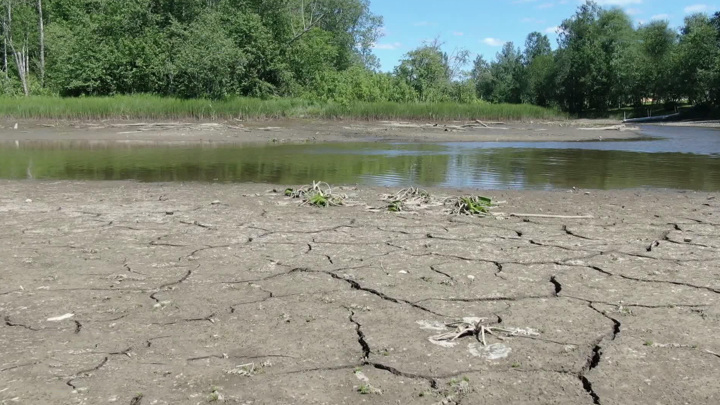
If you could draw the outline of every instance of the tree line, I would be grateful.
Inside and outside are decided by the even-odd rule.
[[[475,60],[471,75],[479,97],[497,102],[528,103],[544,106],[556,106],[572,113],[594,110],[602,111],[623,106],[641,105],[645,102],[662,103],[685,101],[692,104],[707,103],[720,104],[720,11],[711,16],[700,13],[686,17],[683,26],[677,30],[670,27],[668,21],[653,21],[635,28],[630,17],[619,8],[604,9],[589,1],[579,7],[575,15],[563,21],[558,28],[558,47],[554,52],[547,37],[535,31],[527,37],[524,52],[507,42],[492,63],[479,57]]]
[[[56,94],[63,96],[106,95],[146,93],[185,98],[263,97],[286,96],[344,103],[357,101],[432,102],[445,101],[470,102],[524,103],[557,108],[574,113],[640,104],[679,102],[720,104],[720,13],[689,15],[677,30],[666,21],[655,21],[635,27],[630,17],[619,8],[602,8],[589,0],[559,26],[557,48],[553,50],[548,36],[537,32],[529,34],[522,50],[509,41],[490,62],[479,56],[473,61],[468,50],[446,53],[438,40],[409,51],[392,72],[379,72],[378,58],[371,52],[382,28],[382,17],[373,14],[366,0],[2,0],[0,23],[3,56],[0,90],[4,95]]]

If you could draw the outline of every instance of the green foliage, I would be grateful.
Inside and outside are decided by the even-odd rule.
[[[439,101],[443,99],[443,93],[444,87],[450,83],[451,76],[449,63],[447,54],[443,53],[438,44],[423,46],[408,53],[395,70],[395,75],[409,85],[418,95],[420,101]]]
[[[2,0],[3,6],[11,5],[12,22],[0,12],[2,43],[8,42],[9,65],[0,77],[0,94],[7,96],[23,95],[22,72],[14,56],[27,55],[29,61],[28,92],[35,95],[94,96],[149,94],[170,98],[150,103],[151,112],[131,112],[135,105],[147,102],[146,95],[128,102],[131,116],[188,116],[199,117],[309,115],[325,117],[468,119],[475,117],[509,119],[548,117],[556,115],[552,111],[503,105],[525,103],[581,114],[652,103],[659,104],[684,102],[720,105],[720,13],[690,15],[679,30],[669,28],[667,21],[654,21],[635,28],[630,17],[619,8],[604,8],[588,0],[561,24],[557,50],[552,50],[547,36],[535,31],[528,35],[523,50],[508,42],[491,62],[479,56],[469,64],[469,50],[448,54],[436,40],[409,51],[392,73],[380,73],[372,48],[380,34],[382,18],[370,12],[369,0],[48,0],[44,2],[46,70],[42,71],[37,2],[28,0]],[[83,115],[62,103],[56,107],[42,105],[43,112],[21,105],[14,114],[28,114]],[[118,108],[116,99],[88,109],[112,117],[125,112],[126,107]],[[289,100],[283,106],[275,97],[303,98],[310,101]],[[267,103],[240,101],[244,97],[268,99]],[[184,104],[175,99],[199,99]],[[478,100],[499,104],[492,108]]]
[[[171,32],[177,43],[175,54],[168,73],[172,76],[171,92],[185,98],[194,98],[207,97],[219,99],[231,95],[240,93],[241,85],[238,80],[243,76],[246,62],[244,55],[225,31],[215,29],[223,23],[221,15],[217,12],[207,12],[185,29],[176,25],[171,26]]]
[[[454,198],[449,201],[452,203],[452,212],[455,214],[461,214],[483,216],[489,213],[490,208],[493,206],[492,201],[490,198],[479,196],[464,196],[462,197]]]

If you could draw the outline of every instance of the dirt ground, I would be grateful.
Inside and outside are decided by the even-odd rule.
[[[0,141],[29,140],[70,140],[183,143],[211,142],[234,143],[375,141],[439,142],[529,141],[584,141],[602,139],[630,139],[640,136],[637,128],[623,125],[611,120],[572,120],[552,122],[514,122],[502,123],[454,122],[450,123],[377,121],[335,121],[302,119],[286,120],[216,122],[156,122],[100,121],[81,122],[69,121],[18,121],[6,119],[0,123]]]
[[[649,191],[482,192],[504,203],[493,211],[500,215],[482,218],[447,214],[440,205],[419,211],[395,213],[368,208],[383,206],[381,195],[395,190],[346,188],[350,205],[323,209],[299,205],[267,185],[147,184],[128,182],[78,182],[0,181],[0,404],[200,404],[217,402],[245,404],[720,404],[720,202],[717,194]],[[436,336],[454,330],[446,324],[468,317],[488,328],[485,346],[480,333],[445,341]],[[541,218],[510,214],[589,216],[593,218]],[[474,190],[429,190],[436,195],[460,195]]]

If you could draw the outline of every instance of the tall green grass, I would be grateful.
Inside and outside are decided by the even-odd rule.
[[[0,97],[0,117],[9,117],[21,119],[71,119],[84,120],[107,119],[195,119],[199,120],[306,117],[333,119],[338,118],[376,120],[386,119],[427,120],[470,120],[475,119],[498,120],[547,119],[566,117],[557,111],[529,105],[521,105],[478,103],[465,104],[457,103],[398,103],[384,102],[372,103],[360,102],[347,104],[319,103],[301,99],[289,98],[258,99],[254,98],[232,98],[224,100],[186,99],[169,98],[147,95],[67,98],[39,96],[23,98]]]
[[[324,107],[321,111],[321,118],[350,118],[374,120],[393,120],[397,119],[416,120],[422,120],[426,119],[442,121],[455,120],[471,120],[475,119],[496,120],[554,119],[559,118],[567,118],[564,114],[554,110],[526,104],[495,104],[480,102],[463,104],[447,102],[439,103],[394,103],[390,102],[364,103],[357,102],[347,105],[331,104]]]

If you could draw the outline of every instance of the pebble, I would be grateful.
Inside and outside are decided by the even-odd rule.
[[[28,198],[28,199],[25,200],[26,203],[32,203],[33,201],[33,200]]]

